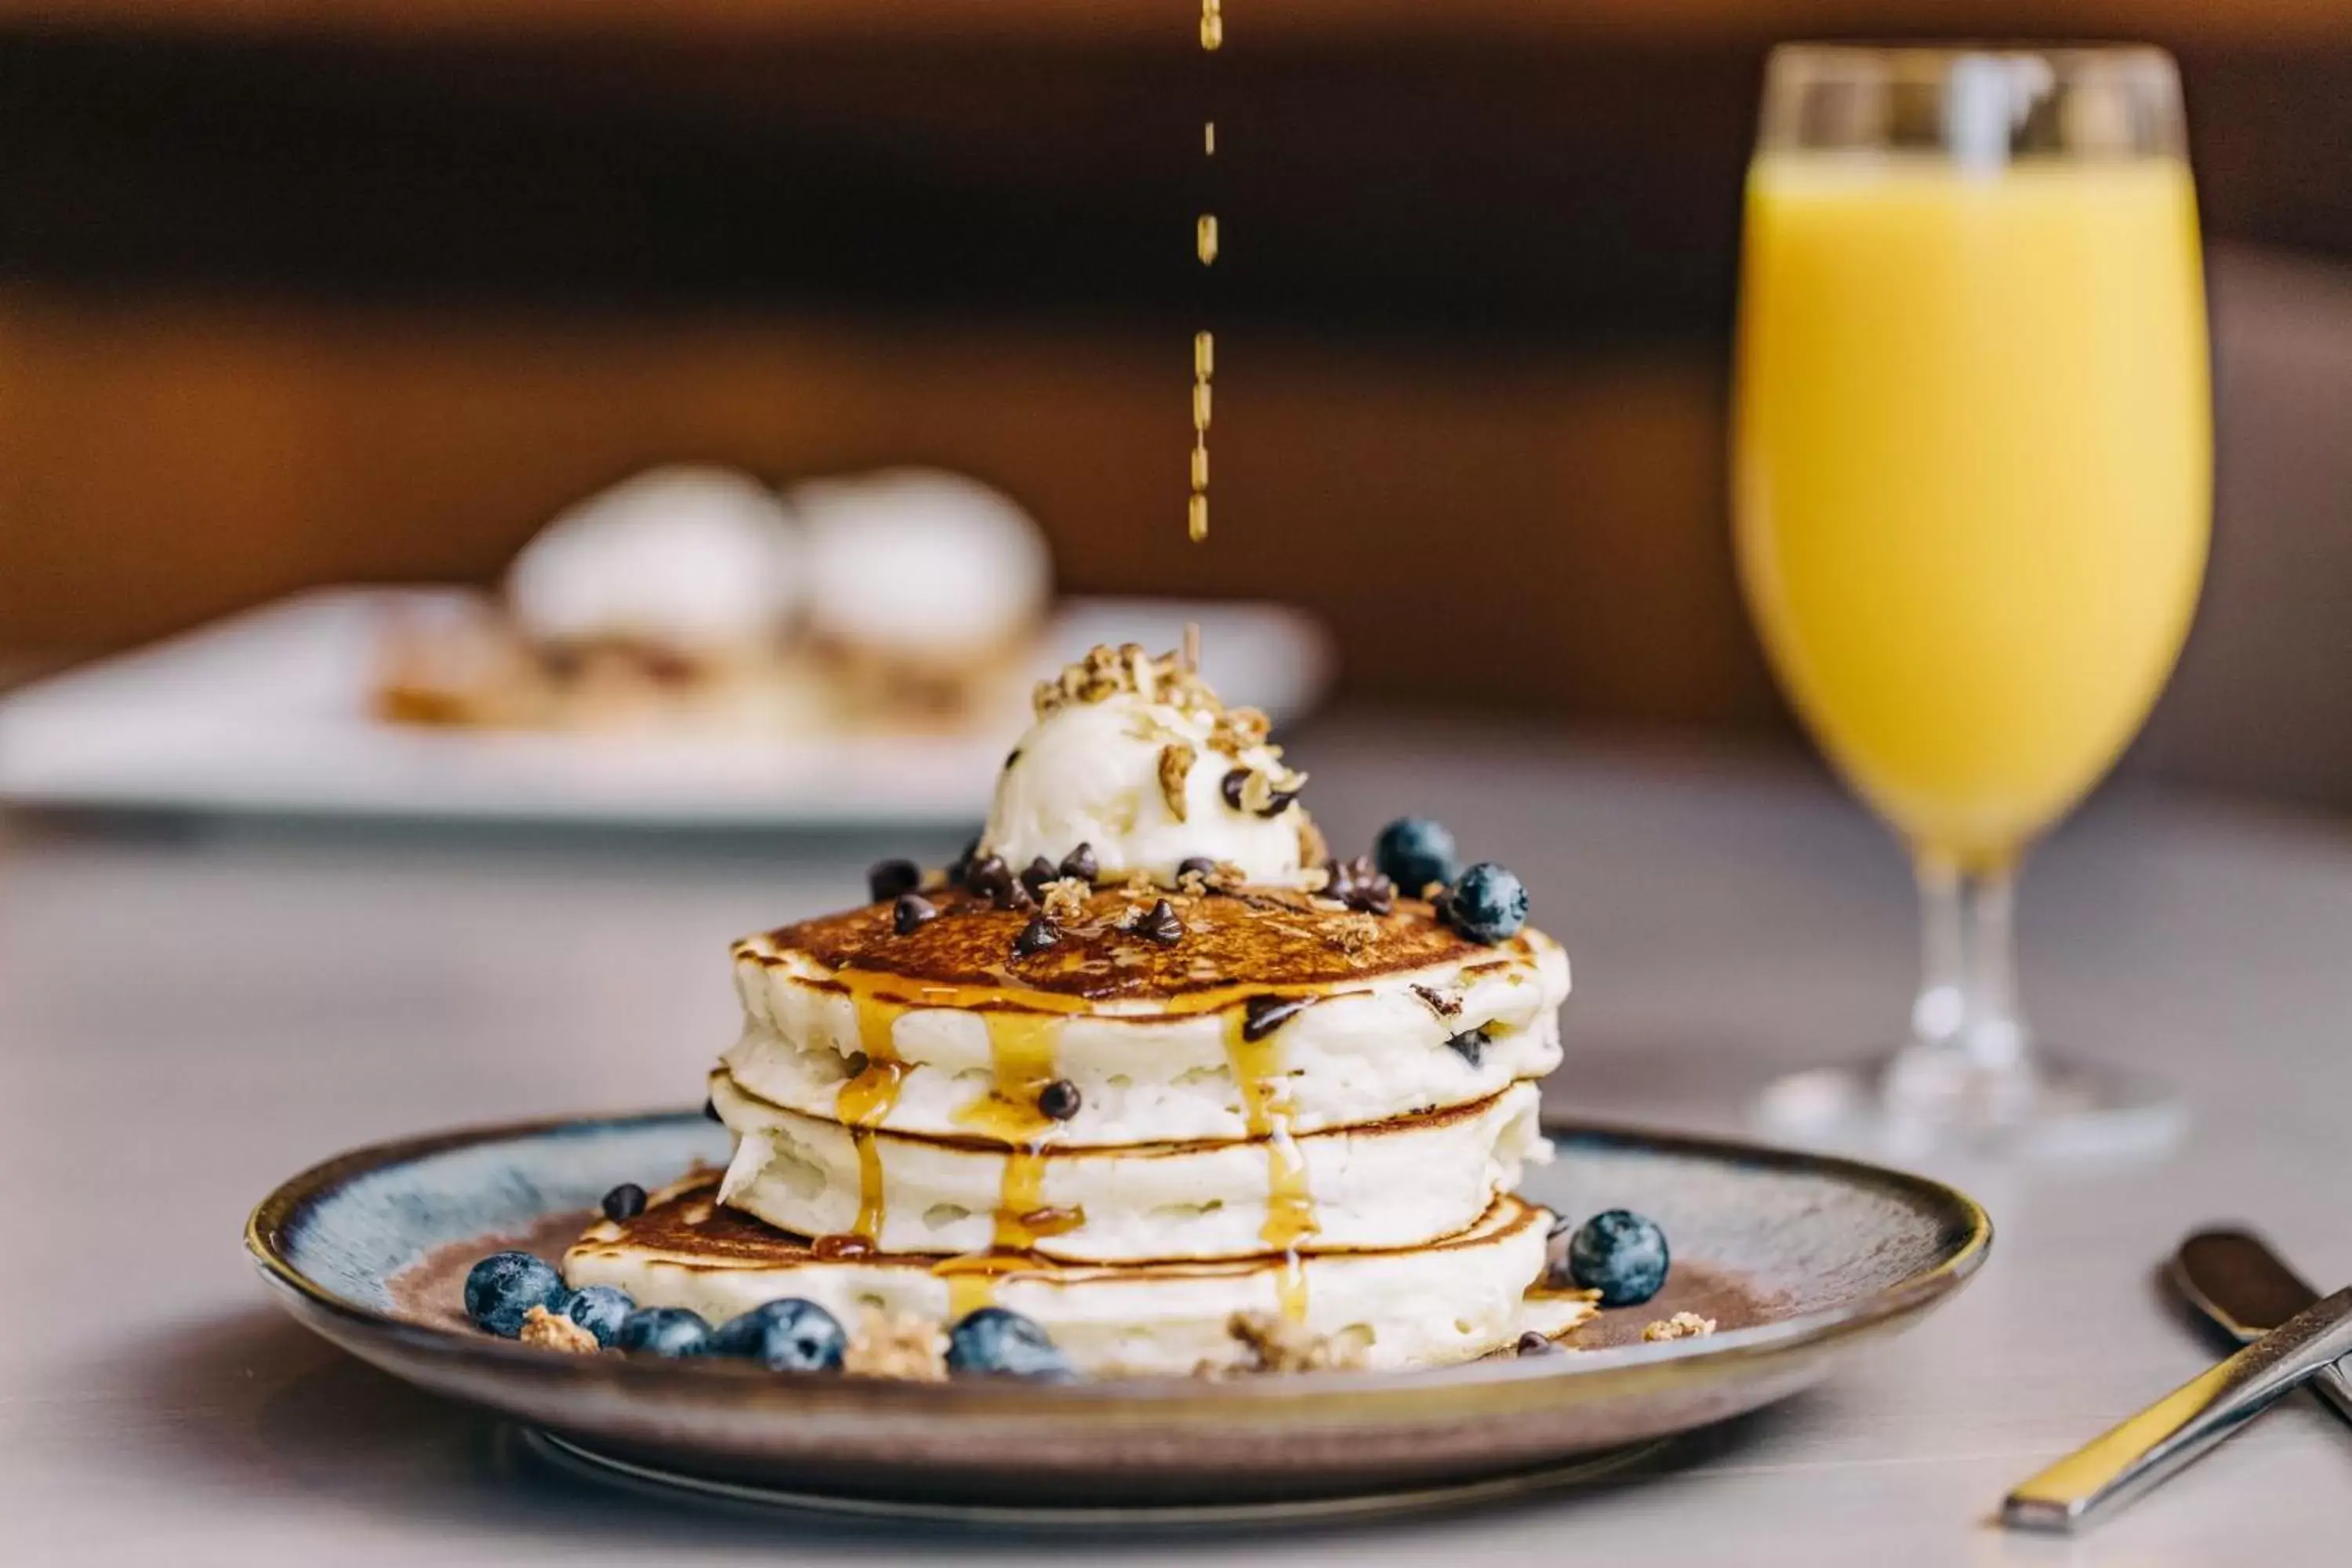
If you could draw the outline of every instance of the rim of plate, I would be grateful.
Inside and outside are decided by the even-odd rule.
[[[1702,1338],[1601,1348],[1571,1356],[1487,1359],[1441,1368],[1384,1373],[1335,1371],[1210,1381],[1177,1375],[1032,1383],[995,1378],[923,1383],[875,1378],[780,1379],[758,1366],[719,1360],[667,1361],[625,1356],[560,1356],[505,1340],[425,1324],[350,1300],[309,1277],[288,1255],[281,1241],[315,1205],[361,1176],[454,1150],[503,1142],[700,1119],[698,1108],[604,1115],[531,1119],[392,1139],[361,1146],[316,1163],[284,1182],[256,1205],[245,1226],[245,1245],[266,1279],[312,1309],[425,1353],[484,1359],[546,1377],[670,1384],[679,1374],[789,1393],[797,1400],[836,1406],[908,1406],[1034,1415],[1119,1403],[1186,1406],[1348,1402],[1489,1390],[1506,1398],[1537,1384],[1558,1394],[1583,1386],[1614,1396],[1632,1380],[1675,1380],[1703,1361],[1710,1370],[1841,1340],[1927,1309],[1964,1284],[1984,1262],[1994,1237],[1990,1215],[1969,1195],[1933,1178],[1845,1157],[1693,1133],[1667,1132],[1545,1114],[1542,1129],[1552,1137],[1837,1178],[1889,1194],[1944,1220],[1959,1237],[1933,1265],[1880,1289],[1843,1303]]]

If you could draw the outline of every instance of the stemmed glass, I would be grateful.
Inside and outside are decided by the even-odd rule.
[[[2167,1096],[2135,1076],[2056,1058],[2038,1047],[2015,1002],[2011,885],[2022,850],[2098,781],[2142,723],[2184,640],[2203,571],[2210,525],[2210,400],[2200,247],[2176,72],[2167,55],[2148,47],[2025,48],[1790,46],[1772,55],[1746,204],[1734,451],[1736,541],[1744,589],[1779,680],[1832,763],[1911,847],[1924,910],[1925,975],[1904,1045],[1866,1068],[1811,1071],[1775,1086],[1758,1108],[1768,1129],[1801,1139],[1916,1151],[1952,1141],[2050,1149],[2159,1140],[2178,1123]]]

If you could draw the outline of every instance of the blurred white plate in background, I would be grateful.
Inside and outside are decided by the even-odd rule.
[[[446,590],[320,589],[37,684],[0,700],[0,804],[17,806],[747,828],[978,822],[1013,733],[814,735],[804,743],[654,734],[621,735],[417,728],[382,721],[371,710],[383,626],[391,615],[429,610]],[[1261,706],[1280,724],[1298,719],[1324,692],[1333,668],[1328,638],[1313,618],[1288,607],[1258,604],[1079,598],[1063,600],[1048,626],[1039,676],[1100,643],[1139,642],[1157,651],[1176,646],[1188,619],[1202,626],[1204,672],[1229,701]]]

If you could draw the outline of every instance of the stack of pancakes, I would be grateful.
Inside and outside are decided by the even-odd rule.
[[[1524,1161],[1546,1159],[1534,1079],[1556,1067],[1568,962],[1556,942],[1530,930],[1491,947],[1464,939],[1414,899],[1372,915],[1307,889],[1210,890],[1194,878],[1182,891],[1134,881],[1064,896],[1053,945],[1015,954],[1034,913],[958,887],[923,890],[938,915],[902,932],[887,901],[746,939],[733,952],[746,1027],[710,1080],[714,1110],[739,1140],[724,1177],[683,1183],[635,1219],[593,1227],[566,1259],[571,1283],[620,1285],[642,1304],[689,1307],[715,1322],[781,1296],[810,1299],[849,1321],[870,1307],[942,1322],[990,1303],[1035,1319],[1082,1372],[1186,1373],[1253,1364],[1235,1317],[1278,1320],[1376,1368],[1441,1364],[1507,1348],[1526,1331],[1562,1333],[1591,1310],[1579,1298],[1538,1290],[1550,1215],[1511,1194]],[[1147,918],[1163,898],[1181,929],[1172,936]]]

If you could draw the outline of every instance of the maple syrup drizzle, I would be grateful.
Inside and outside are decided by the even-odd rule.
[[[835,1097],[835,1118],[849,1130],[859,1169],[859,1203],[851,1235],[871,1249],[878,1247],[887,1217],[885,1173],[875,1131],[895,1109],[908,1068],[895,1048],[894,1032],[897,1020],[911,1008],[907,1002],[880,994],[876,988],[887,977],[846,970],[838,975],[849,996],[865,1067],[842,1083]]]
[[[1083,996],[1024,992],[1021,1009],[1006,1007],[1007,987],[949,984],[846,969],[835,971],[834,983],[851,997],[868,1065],[838,1090],[836,1111],[859,1141],[861,1202],[856,1235],[840,1242],[847,1254],[859,1237],[878,1238],[883,1219],[881,1163],[869,1130],[889,1115],[907,1070],[891,1040],[896,1019],[917,1008],[957,1008],[982,1017],[991,1040],[992,1080],[990,1090],[955,1114],[957,1122],[1003,1142],[1008,1150],[990,1250],[940,1259],[931,1271],[949,1281],[951,1306],[958,1315],[989,1302],[997,1278],[1053,1267],[1032,1250],[1038,1240],[1065,1233],[1084,1223],[1083,1213],[1043,1204],[1044,1150],[1056,1125],[1036,1107],[1037,1091],[1057,1076],[1054,1043],[1064,1016],[1089,1012],[1095,1005]],[[1297,1141],[1276,1035],[1297,1008],[1273,1005],[1280,1000],[1304,1005],[1348,993],[1327,983],[1214,987],[1164,999],[1163,1016],[1222,1015],[1229,1063],[1242,1097],[1247,1133],[1268,1146],[1269,1206],[1260,1238],[1281,1258],[1278,1304],[1291,1321],[1303,1321],[1308,1300],[1299,1245],[1320,1231],[1305,1163]]]
[[[996,1277],[1038,1267],[1034,1249],[1039,1239],[1063,1234],[1084,1223],[1082,1212],[1047,1205],[1043,1194],[1047,1163],[1044,1152],[1057,1124],[1038,1108],[1039,1092],[1057,1077],[1055,1043],[1063,1020],[1046,1014],[998,1010],[981,1013],[990,1038],[992,1079],[987,1093],[954,1113],[954,1121],[1005,1145],[991,1245],[986,1252],[945,1259],[932,1270],[949,1280],[951,1310],[958,1316],[991,1300]]]
[[[1293,1107],[1282,1073],[1277,1026],[1260,1031],[1251,1028],[1248,1008],[1234,1008],[1224,1016],[1226,1047],[1230,1067],[1241,1093],[1249,1136],[1266,1143],[1269,1178],[1268,1213],[1260,1238],[1282,1258],[1276,1291],[1281,1312],[1290,1321],[1303,1321],[1307,1311],[1307,1287],[1298,1246],[1319,1231],[1304,1158],[1291,1131]]]
[[[1194,343],[1193,443],[1191,464],[1191,483],[1187,511],[1187,536],[1195,544],[1205,539],[1209,523],[1207,437],[1211,421],[1211,382],[1213,367],[1213,334],[1204,331],[1196,333]],[[1214,213],[1202,212],[1195,220],[1195,256],[1203,268],[1213,265],[1219,255],[1219,220]],[[1224,40],[1221,0],[1202,0],[1199,38],[1203,51],[1215,52]],[[1216,150],[1214,120],[1204,121],[1202,140],[1204,158],[1213,159]],[[1197,656],[1187,656],[1187,668],[1197,670]]]

